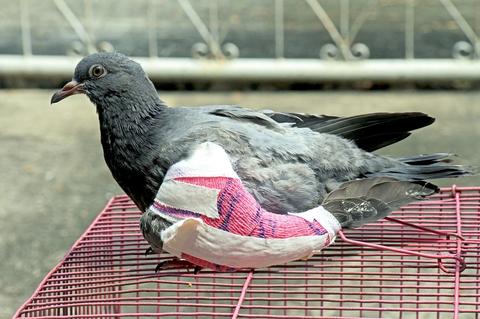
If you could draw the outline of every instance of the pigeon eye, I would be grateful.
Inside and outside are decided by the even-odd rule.
[[[106,70],[105,69],[102,65],[96,64],[94,65],[92,65],[89,70],[89,75],[92,77],[99,78],[105,75],[106,74]]]

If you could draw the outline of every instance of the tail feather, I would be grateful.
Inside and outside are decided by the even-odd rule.
[[[417,181],[441,178],[448,178],[464,176],[473,174],[473,170],[460,165],[450,164],[452,154],[446,153],[435,153],[433,154],[412,156],[410,157],[397,158],[396,164],[388,166],[379,171],[366,173],[365,177],[388,177],[405,181]]]
[[[428,165],[438,163],[450,163],[452,162],[451,157],[455,154],[447,153],[435,153],[431,154],[425,154],[414,156],[410,156],[408,157],[396,158],[400,161],[407,164],[414,165]]]
[[[387,177],[361,179],[347,182],[341,185],[339,189],[335,190],[328,194],[322,204],[323,207],[335,216],[343,228],[355,228],[380,219],[385,217],[398,208],[413,201],[420,200],[439,191],[438,187],[430,183],[422,181],[414,182],[402,181]]]
[[[466,170],[461,166],[457,165],[452,165],[450,166],[439,166],[431,167],[426,169],[410,168],[398,170],[384,171],[379,172],[374,174],[368,174],[368,177],[384,176],[406,181],[417,181],[433,179],[444,178],[450,178],[459,177],[472,174],[470,171]]]

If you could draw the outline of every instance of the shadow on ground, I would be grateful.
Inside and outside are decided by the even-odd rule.
[[[8,318],[32,293],[42,278],[62,257],[104,206],[108,198],[121,192],[112,178],[103,161],[99,140],[98,124],[94,108],[85,96],[75,96],[53,107],[48,106],[52,91],[0,91],[0,168],[2,177],[0,181],[0,295],[0,318]],[[480,126],[478,122],[480,110],[476,105],[480,99],[480,93],[449,92],[431,93],[414,92],[380,93],[337,92],[333,93],[299,92],[295,93],[222,93],[162,94],[162,98],[171,105],[236,104],[257,108],[261,107],[284,111],[306,112],[322,114],[347,115],[383,111],[423,111],[437,118],[437,122],[431,127],[419,131],[407,140],[383,150],[382,154],[405,155],[442,151],[458,154],[460,163],[477,166],[480,161]],[[455,183],[462,185],[480,185],[480,178],[475,176],[454,180],[438,181],[439,185],[446,186]]]

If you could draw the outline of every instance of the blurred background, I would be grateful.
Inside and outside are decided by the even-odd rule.
[[[32,293],[41,280],[57,263],[113,195],[121,193],[103,161],[95,110],[85,96],[72,97],[53,107],[48,105],[53,92],[71,78],[76,63],[86,54],[97,51],[117,51],[127,54],[141,63],[156,85],[162,98],[170,105],[236,104],[248,107],[336,115],[350,115],[371,112],[421,111],[438,118],[432,126],[417,132],[407,140],[381,150],[382,154],[397,156],[443,151],[457,154],[456,161],[477,168],[479,162],[480,112],[478,107],[480,76],[480,0],[231,0],[145,0],[141,1],[79,0],[10,1],[0,0],[0,194],[0,318],[8,318]],[[473,176],[455,180],[439,180],[438,185],[480,185],[480,177]]]

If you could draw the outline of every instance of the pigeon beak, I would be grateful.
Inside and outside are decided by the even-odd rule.
[[[65,84],[65,85],[62,89],[58,91],[52,96],[51,100],[51,104],[57,103],[58,102],[69,96],[77,94],[85,93],[84,89],[83,88],[83,83],[78,83],[77,81],[73,80]]]

